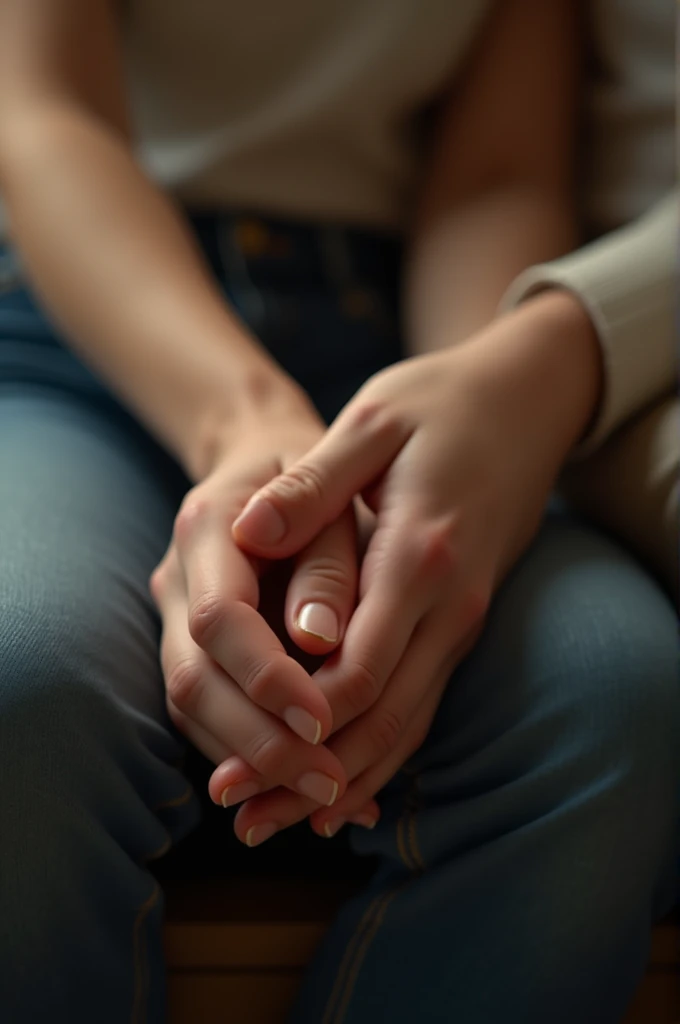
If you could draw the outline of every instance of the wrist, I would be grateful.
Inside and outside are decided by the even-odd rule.
[[[310,400],[297,383],[275,364],[264,360],[255,360],[239,367],[236,373],[231,367],[222,385],[212,389],[212,395],[206,401],[197,418],[187,452],[185,463],[188,474],[195,483],[211,473],[234,445],[236,440],[261,427],[266,421],[279,422],[302,413],[311,419],[319,417]]]
[[[519,424],[531,433],[536,445],[543,441],[549,453],[561,463],[586,432],[597,411],[603,383],[603,368],[601,350],[596,331],[587,311],[576,295],[560,288],[540,293],[513,311],[499,318],[472,339],[481,342],[480,349],[486,352],[482,359],[486,374],[500,390]]]

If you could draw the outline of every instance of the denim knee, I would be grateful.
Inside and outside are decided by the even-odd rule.
[[[511,845],[528,831],[550,843],[561,828],[565,832],[559,843],[584,850],[600,872],[613,862],[611,884],[648,897],[652,885],[658,910],[667,907],[675,875],[680,787],[680,690],[677,627],[674,611],[663,595],[630,559],[602,539],[577,528],[547,530],[498,599],[477,649],[453,676],[428,739],[410,766],[416,784],[411,798],[423,808],[416,816],[425,865],[500,839]]]
[[[16,907],[30,905],[39,913],[40,891],[57,915],[43,925],[58,927],[57,895],[70,885],[79,885],[77,875],[86,859],[94,867],[100,854],[141,863],[167,842],[167,832],[153,813],[156,804],[188,787],[175,768],[165,764],[147,748],[138,722],[142,713],[119,700],[110,668],[117,651],[102,649],[102,642],[67,608],[50,607],[44,598],[30,603],[17,602],[4,608],[0,637],[0,748],[3,764],[0,774],[0,811],[2,818],[2,841],[0,845],[0,882],[3,886],[3,912],[8,912],[8,901]],[[169,749],[180,749],[171,739]]]

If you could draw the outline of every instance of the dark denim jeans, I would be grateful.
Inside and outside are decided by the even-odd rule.
[[[497,597],[483,639],[452,679],[426,743],[381,795],[382,818],[375,831],[354,830],[353,853],[375,857],[376,871],[367,888],[344,908],[315,959],[293,1017],[298,1024],[373,1024],[377,1021],[472,1024],[617,1024],[645,965],[651,922],[675,897],[680,741],[676,616],[660,589],[626,553],[591,529],[555,512]],[[183,747],[166,719],[158,657],[158,622],[147,591],[147,579],[166,546],[186,481],[180,471],[89,372],[66,350],[15,274],[5,252],[0,304],[0,1018],[10,1024],[159,1024],[165,1019],[161,890],[147,866],[198,824],[200,803],[183,770]],[[201,245],[233,304],[331,419],[369,374],[400,357],[397,306],[400,254],[396,240],[355,232],[204,213],[193,220]],[[228,815],[224,820],[223,869],[232,863]],[[267,845],[274,859],[292,839],[284,834]]]

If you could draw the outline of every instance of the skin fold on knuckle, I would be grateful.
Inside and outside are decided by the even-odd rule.
[[[403,737],[404,723],[398,714],[392,708],[379,708],[372,714],[367,724],[369,739],[374,761],[380,761],[393,754]]]
[[[410,560],[416,577],[430,582],[434,584],[447,582],[455,578],[461,567],[458,533],[454,523],[447,517],[424,523],[410,530],[407,543],[410,555]]]
[[[392,402],[369,392],[363,395],[359,394],[354,402],[342,416],[342,425],[352,434],[357,435],[368,444],[376,444],[381,446],[404,439],[408,434],[403,418]]]
[[[330,555],[316,555],[302,562],[298,570],[298,578],[296,582],[299,588],[304,590],[304,597],[319,595],[352,592],[355,586],[354,573],[341,558]]]
[[[377,670],[373,669],[365,659],[361,662],[353,662],[343,686],[343,698],[353,714],[357,716],[365,712],[374,705],[381,691],[381,682]]]
[[[326,483],[320,469],[310,463],[301,462],[291,467],[284,473],[278,476],[261,492],[261,496],[273,500],[275,504],[282,501],[285,505],[312,502],[319,502],[324,498],[326,490]]]
[[[193,540],[197,533],[212,515],[212,501],[195,489],[187,495],[182,502],[174,522],[173,538],[181,550]]]
[[[267,658],[266,652],[262,655],[254,656],[245,667],[242,676],[238,681],[242,689],[253,703],[261,705],[270,702],[280,690],[280,683],[287,658],[275,652]]]
[[[248,765],[264,779],[270,782],[279,782],[287,776],[286,769],[290,772],[291,746],[284,737],[272,729],[266,729],[255,733],[245,745],[241,755]]]
[[[166,674],[166,692],[168,700],[182,713],[191,712],[197,705],[203,689],[203,667],[199,660],[194,657],[186,657],[175,661]]]
[[[191,638],[199,646],[206,649],[213,643],[225,627],[229,617],[229,610],[228,603],[217,593],[203,593],[193,604],[189,610],[188,619],[188,627]]]

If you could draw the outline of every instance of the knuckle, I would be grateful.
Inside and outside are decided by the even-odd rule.
[[[210,513],[211,504],[207,498],[195,490],[189,493],[183,500],[174,522],[173,536],[178,545],[184,545],[194,537],[199,527],[206,521]]]
[[[239,683],[246,694],[254,703],[261,705],[271,695],[276,692],[277,683],[280,679],[280,666],[277,661],[269,658],[264,659],[258,658],[245,666]]]
[[[396,412],[392,403],[375,396],[367,396],[357,401],[347,414],[349,421],[348,425],[351,429],[360,433],[373,443],[391,439],[401,434],[402,426],[400,418]]]
[[[190,609],[188,619],[188,627],[190,635],[194,642],[201,647],[208,645],[225,626],[228,614],[227,607],[217,594],[207,594],[200,597]]]
[[[318,501],[324,496],[326,487],[323,475],[318,468],[310,463],[300,462],[293,466],[274,480],[271,485],[272,491],[285,500],[307,500]]]
[[[149,579],[149,589],[152,597],[157,604],[165,589],[167,573],[165,560],[157,566],[152,573]]]
[[[456,574],[460,567],[461,562],[455,528],[450,522],[442,521],[428,523],[413,533],[412,540],[414,551],[414,558],[418,572],[436,580],[448,578]]]
[[[305,574],[312,578],[314,582],[322,584],[324,589],[341,590],[350,590],[353,586],[353,577],[347,564],[340,559],[329,555],[312,556],[304,565]]]
[[[368,662],[354,662],[345,684],[345,698],[352,712],[356,715],[362,714],[374,704],[381,690],[381,682],[377,671],[373,669]]]
[[[248,764],[266,780],[275,780],[282,776],[289,751],[287,741],[273,731],[265,731],[255,735],[247,745],[243,755]]]
[[[203,683],[203,677],[202,666],[198,660],[192,657],[187,657],[178,661],[171,667],[166,675],[166,690],[167,698],[178,711],[185,712],[196,706],[201,694]]]
[[[392,709],[385,708],[376,714],[370,725],[370,735],[374,750],[379,760],[389,756],[394,750],[402,736],[403,730],[403,722],[399,715]]]

